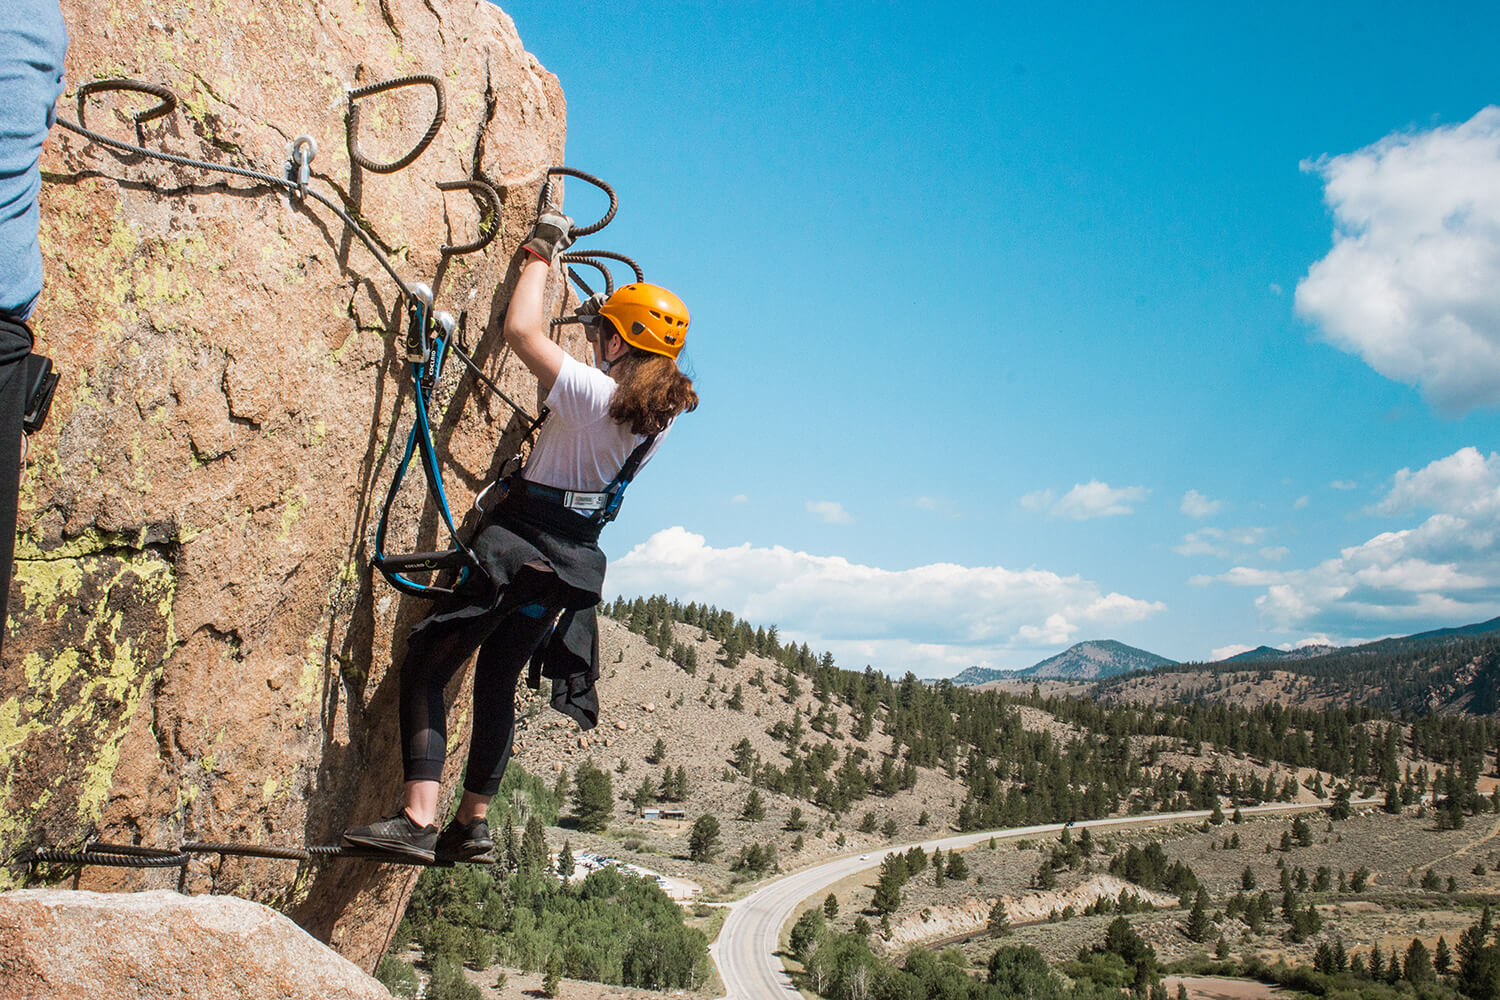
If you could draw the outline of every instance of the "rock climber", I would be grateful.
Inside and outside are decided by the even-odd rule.
[[[345,843],[421,862],[466,860],[493,848],[485,815],[511,755],[515,719],[514,692],[527,660],[552,680],[552,705],[590,729],[597,721],[597,625],[594,610],[602,594],[606,560],[598,545],[604,507],[660,445],[676,417],[698,406],[692,381],[677,367],[690,316],[679,298],[662,287],[638,282],[586,303],[594,367],[571,358],[549,337],[543,297],[551,266],[572,240],[570,218],[545,208],[522,249],[521,271],[504,320],[503,339],[538,380],[549,413],[524,468],[504,485],[504,497],[490,508],[471,547],[485,572],[440,603],[410,633],[400,676],[400,724],[405,781],[402,808],[391,817],[345,832]],[[436,824],[447,737],[443,689],[476,649],[471,743],[460,804],[441,834]]]
[[[0,638],[2,642],[14,550],[20,471],[24,453],[23,419],[28,393],[26,370],[34,339],[27,324],[42,289],[42,259],[38,234],[39,223],[40,151],[55,119],[55,103],[63,90],[64,59],[69,39],[58,0],[5,0],[0,5]]]

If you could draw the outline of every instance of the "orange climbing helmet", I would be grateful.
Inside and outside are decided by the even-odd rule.
[[[683,348],[689,323],[689,315],[686,306],[675,294],[657,285],[637,281],[616,289],[599,309],[599,315],[608,319],[616,331],[626,343],[638,349],[676,359]]]

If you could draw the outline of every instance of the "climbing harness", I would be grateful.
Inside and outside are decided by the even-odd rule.
[[[652,434],[645,438],[631,453],[614,478],[599,492],[588,492],[563,490],[514,477],[513,481],[529,496],[583,515],[594,525],[601,528],[616,518],[622,502],[624,493],[658,435]]]
[[[345,846],[278,847],[270,845],[203,842],[192,841],[175,848],[151,848],[91,841],[79,852],[39,847],[16,856],[11,863],[34,869],[40,865],[72,865],[139,868],[184,868],[198,855],[234,856],[306,862],[346,859],[377,860],[390,863],[424,867],[452,867],[453,861],[426,862],[381,851]],[[493,865],[496,860],[486,854],[465,859],[467,863]]]

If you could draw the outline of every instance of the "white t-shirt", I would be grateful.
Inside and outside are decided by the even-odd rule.
[[[544,403],[551,410],[522,473],[527,480],[556,488],[584,492],[600,492],[612,481],[631,453],[645,438],[609,417],[609,408],[617,383],[602,371],[565,355],[560,372]],[[641,467],[653,456],[667,435],[662,431],[641,463]]]

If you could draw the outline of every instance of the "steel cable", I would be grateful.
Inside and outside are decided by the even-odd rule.
[[[137,125],[169,112],[177,101],[165,87],[133,80],[104,80],[82,85],[79,95],[80,121],[76,123],[59,117],[57,124],[98,144],[126,153],[139,155],[199,171],[217,172],[249,179],[312,198],[334,212],[361,241],[385,270],[404,291],[408,284],[396,270],[385,253],[362,226],[340,205],[315,190],[303,189],[296,181],[260,171],[194,159],[189,157],[153,150],[111,138],[88,128],[84,122],[83,101],[88,94],[113,90],[126,90],[146,93],[171,101],[171,106],[161,105],[134,117]]]
[[[103,843],[89,843],[81,850],[71,851],[40,847],[18,856],[16,862],[32,866],[49,864],[143,868],[170,868],[187,866],[195,855],[211,854],[304,862],[337,859],[366,860],[418,866],[447,865],[453,862],[428,862],[415,858],[406,858],[377,850],[339,845],[316,845],[303,848],[221,842],[192,842],[185,843],[179,848],[155,848]],[[464,860],[474,864],[494,864],[493,858],[482,856]]]

